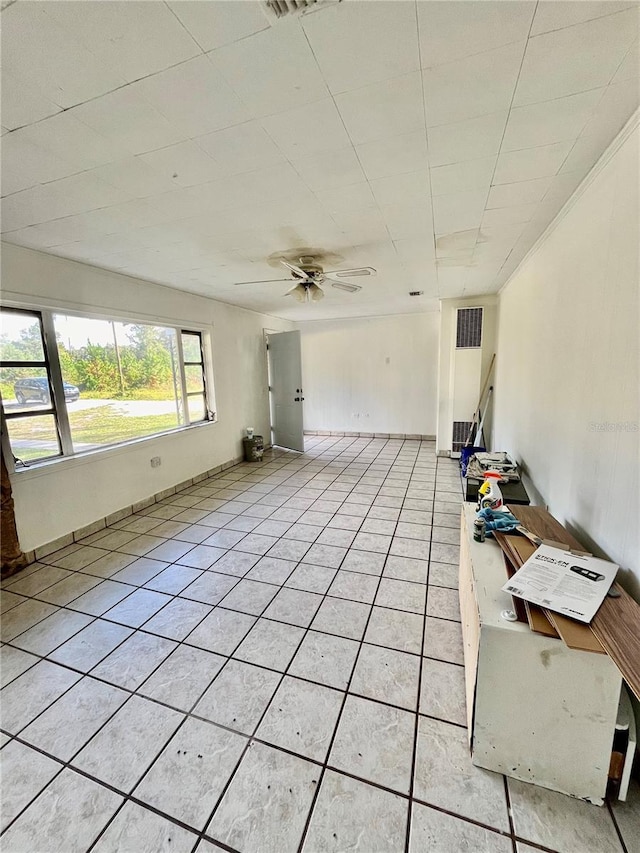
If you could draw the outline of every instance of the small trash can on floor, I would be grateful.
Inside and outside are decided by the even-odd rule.
[[[245,462],[253,462],[262,461],[264,449],[263,437],[255,434],[252,438],[244,438],[243,441]]]

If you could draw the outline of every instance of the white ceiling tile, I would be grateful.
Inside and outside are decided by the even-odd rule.
[[[126,194],[86,173],[82,173],[22,191],[3,199],[2,208],[2,231],[13,230],[82,212],[117,204],[128,198]]]
[[[431,2],[419,2],[417,5],[422,67],[426,68],[464,58],[527,38],[536,3],[512,1],[507,3],[496,0],[450,2],[450,0],[431,0]]]
[[[602,142],[602,152],[640,105],[640,80],[631,78],[609,86],[584,129],[582,135],[587,136],[598,137]]]
[[[75,110],[68,110],[15,132],[27,141],[49,151],[62,159],[71,161],[75,166],[74,171],[81,171],[111,162],[124,156],[129,152],[115,140],[106,137],[77,119]]]
[[[337,226],[346,236],[349,242],[362,243],[385,241],[389,240],[389,233],[381,213],[376,209],[368,209],[355,212],[342,212],[331,215]]]
[[[616,72],[611,82],[615,84],[626,80],[633,79],[637,81],[640,76],[640,42],[637,38],[627,53],[623,61]]]
[[[438,271],[438,294],[440,298],[461,298],[464,294],[465,282],[467,269],[466,265],[459,267],[439,266]]]
[[[276,26],[230,45],[222,47],[209,54],[212,61],[254,116],[266,116],[319,100],[327,96],[327,89],[308,43],[296,20],[282,20]]]
[[[67,176],[77,171],[72,164],[59,158],[50,152],[25,140],[18,138],[16,131],[3,138],[2,145],[2,179],[1,183],[3,196],[9,195],[31,187]]]
[[[331,152],[297,160],[295,164],[295,168],[309,188],[316,192],[362,182],[365,178],[361,167],[353,148],[346,148],[340,151]]]
[[[515,106],[547,100],[607,85],[617,70],[629,49],[638,36],[638,14],[636,8],[615,15],[611,15],[531,38],[528,43],[514,99]]]
[[[336,103],[353,144],[364,143],[390,136],[406,133],[422,129],[425,124],[421,77],[419,71],[364,87],[336,96]]]
[[[542,203],[543,204],[551,204],[562,205],[567,201],[580,184],[584,177],[585,171],[583,168],[578,171],[559,174],[553,178],[551,185]]]
[[[473,257],[480,263],[493,259],[506,258],[519,238],[525,227],[525,222],[506,226],[496,227],[485,227],[480,230]]]
[[[219,165],[191,140],[145,154],[139,155],[138,159],[152,169],[159,173],[168,181],[173,181],[180,186],[187,187],[211,181],[223,176],[224,172]]]
[[[599,136],[587,136],[581,137],[577,140],[563,164],[559,174],[570,173],[578,171],[584,176],[595,165],[602,155],[603,151],[602,141]]]
[[[511,109],[501,150],[508,151],[534,147],[564,141],[572,140],[578,137],[604,93],[605,89],[594,89],[589,91],[535,104]]]
[[[616,2],[616,0],[588,0],[588,2],[567,2],[567,0],[544,0],[538,3],[531,31],[531,36],[559,29],[622,11],[631,7],[633,3],[623,2]]]
[[[96,61],[116,70],[128,83],[157,72],[197,55],[201,52],[197,44],[164,3],[151,3],[144,0],[128,0],[124,3],[105,0],[88,4],[72,0],[72,2],[46,2],[46,14],[52,21],[89,51]]]
[[[520,41],[510,45],[423,71],[425,105],[427,125],[431,127],[460,121],[508,109],[511,102],[526,43]]]
[[[507,207],[518,205],[535,203],[542,200],[549,188],[553,179],[552,176],[533,180],[499,185],[491,187],[487,203],[487,209]]]
[[[2,124],[10,130],[42,120],[59,112],[61,108],[43,94],[34,86],[28,83],[18,75],[9,72],[7,68],[3,68],[1,79]]]
[[[436,234],[446,234],[451,232],[464,231],[478,227],[481,221],[487,196],[487,190],[476,190],[468,192],[455,193],[434,197],[433,201],[434,223]]]
[[[493,183],[500,184],[524,181],[556,175],[574,144],[570,142],[563,142],[550,145],[500,154],[499,156]]]
[[[369,180],[405,173],[425,170],[428,166],[426,135],[422,130],[413,133],[390,137],[356,146],[357,153],[365,173]]]
[[[369,183],[359,183],[323,191],[316,192],[317,199],[329,213],[338,213],[355,211],[378,206],[372,192]]]
[[[311,104],[307,104],[267,118],[262,121],[263,126],[269,135],[287,158],[293,161],[330,151],[336,151],[350,146],[350,141],[332,98],[326,98]]]
[[[202,0],[178,0],[178,2],[169,2],[168,5],[204,51],[209,51],[244,38],[269,27],[270,23],[263,11],[261,3],[248,0],[241,2],[202,2]]]
[[[250,118],[248,111],[223,77],[206,56],[200,56],[134,84],[135,90],[173,125],[180,128],[186,136],[195,137],[238,124]]]
[[[485,210],[482,220],[481,228],[487,228],[530,221],[534,215],[538,205],[536,202],[530,204],[516,205],[508,207],[489,209]]]
[[[465,257],[472,253],[477,241],[479,231],[478,227],[470,230],[455,232],[451,234],[436,235],[436,257],[439,259]]]
[[[429,201],[430,195],[429,175],[428,170],[424,171],[400,174],[377,179],[370,181],[372,193],[380,205],[408,204],[422,204]]]
[[[430,201],[419,204],[413,203],[387,205],[381,206],[380,210],[392,239],[397,240],[418,236],[429,239],[433,233],[433,219]]]
[[[429,160],[432,167],[489,157],[498,153],[503,135],[508,113],[506,110],[477,118],[432,128],[428,130],[429,148]]]
[[[92,175],[113,186],[126,191],[135,198],[144,198],[170,191],[176,187],[176,182],[159,173],[137,157],[130,156],[97,168],[92,171]]]
[[[135,92],[137,83],[126,87],[74,108],[73,116],[103,136],[107,137],[116,145],[132,154],[138,154],[182,141],[187,137],[186,133],[173,125],[160,113]]]
[[[374,3],[351,2],[321,10],[302,19],[302,24],[331,93],[337,94],[418,70],[419,58],[415,6],[411,3],[399,3],[392,0],[381,0]]]
[[[125,83],[125,79],[118,69],[103,62],[82,46],[54,22],[47,14],[49,2],[29,2],[25,3],[15,3],[3,10],[2,19],[3,66],[35,87],[49,101],[66,108],[105,93]]]
[[[489,187],[494,170],[497,157],[492,156],[431,168],[431,190],[433,196],[481,189]]]
[[[216,161],[227,174],[237,174],[285,162],[285,157],[272,140],[258,121],[252,121],[200,137],[196,141],[199,146]]]

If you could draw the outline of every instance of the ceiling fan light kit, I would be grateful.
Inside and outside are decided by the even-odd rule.
[[[235,286],[288,281],[294,280],[294,286],[283,295],[292,295],[300,302],[317,302],[324,298],[324,292],[319,285],[323,283],[329,283],[332,287],[345,292],[354,293],[362,289],[361,286],[341,280],[345,278],[376,275],[376,270],[371,267],[365,267],[324,272],[323,267],[311,256],[301,256],[299,260],[299,266],[281,258],[280,263],[291,272],[292,279],[276,279],[242,282],[237,282]]]

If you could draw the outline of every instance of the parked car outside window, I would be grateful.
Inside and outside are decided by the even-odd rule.
[[[35,401],[50,404],[50,398],[49,383],[46,377],[21,379],[15,381],[14,390],[17,402],[22,405],[30,401]],[[64,397],[67,402],[76,402],[79,398],[80,392],[77,386],[64,382]]]

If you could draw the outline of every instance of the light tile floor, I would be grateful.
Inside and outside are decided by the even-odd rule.
[[[635,853],[640,847],[640,792],[636,784],[630,803],[599,808],[472,767],[467,750],[462,648],[456,587],[461,489],[456,462],[436,458],[432,442],[309,437],[305,455],[273,450],[261,464],[240,464],[54,554],[2,584],[2,850],[6,853],[134,853],[236,851],[243,853],[440,853],[473,852]]]

